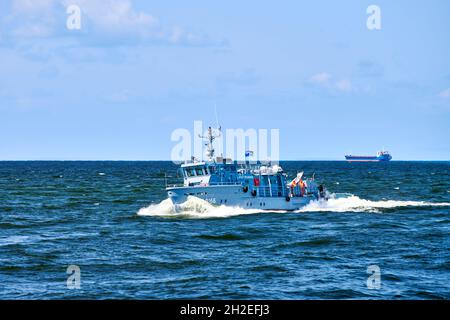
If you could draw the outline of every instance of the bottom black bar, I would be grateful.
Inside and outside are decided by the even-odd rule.
[[[132,314],[143,314],[152,319],[257,319],[296,319],[309,317],[313,315],[315,317],[327,315],[331,313],[333,317],[338,315],[347,316],[355,316],[361,318],[378,316],[383,317],[395,314],[391,312],[401,312],[402,317],[409,314],[416,316],[424,315],[444,313],[449,307],[448,300],[438,301],[412,301],[398,300],[394,301],[380,300],[359,301],[349,300],[342,301],[330,300],[321,301],[315,300],[310,301],[260,300],[147,300],[102,300],[96,301],[64,300],[29,301],[19,300],[17,301],[0,301],[0,307],[3,312],[12,312],[15,316],[19,316],[23,313],[38,315],[41,311],[43,315],[62,314],[58,311],[61,307],[65,315],[84,317],[97,314],[102,315],[106,313],[111,313],[118,317],[128,317]]]

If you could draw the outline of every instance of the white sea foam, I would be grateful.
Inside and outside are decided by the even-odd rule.
[[[325,212],[323,211],[332,212],[380,212],[381,209],[388,209],[402,207],[413,207],[436,206],[450,206],[450,203],[439,203],[419,201],[409,201],[387,200],[374,201],[362,199],[354,195],[351,195],[343,197],[332,197],[327,200],[322,200],[312,201],[297,212]]]
[[[145,208],[140,209],[137,214],[144,216],[153,216],[176,217],[185,216],[195,218],[208,218],[227,217],[247,214],[251,214],[263,212],[263,210],[253,209],[245,209],[240,207],[224,206],[226,205],[215,206],[206,201],[193,196],[189,196],[186,202],[175,206],[169,198],[157,204],[153,204]]]
[[[222,218],[248,214],[252,214],[266,212],[275,212],[272,210],[246,209],[240,207],[224,206],[226,205],[214,206],[206,201],[193,196],[189,196],[186,202],[179,205],[174,205],[170,199],[163,200],[162,202],[140,209],[137,214],[143,216],[178,217],[203,218]],[[450,203],[438,203],[419,201],[408,201],[386,200],[374,201],[362,199],[357,196],[350,194],[331,194],[329,200],[318,200],[312,201],[306,206],[294,212],[300,213],[311,212],[379,212],[383,209],[387,209],[401,207],[408,207],[441,206],[450,207]],[[286,213],[287,211],[278,210],[277,213]]]
[[[43,238],[41,236],[37,235],[24,236],[22,235],[12,235],[14,236],[3,237],[5,238],[0,238],[0,247],[9,245],[20,244],[25,244],[34,243],[39,241]]]

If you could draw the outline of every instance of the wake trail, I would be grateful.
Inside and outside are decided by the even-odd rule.
[[[147,207],[141,209],[136,213],[141,216],[168,217],[210,218],[223,218],[236,216],[268,212],[285,213],[289,211],[275,210],[249,209],[236,206],[213,205],[206,201],[193,196],[189,196],[186,202],[175,206],[170,199],[166,199],[156,204],[152,204]],[[450,207],[450,203],[443,202],[439,203],[434,202],[416,201],[385,200],[375,201],[362,199],[357,196],[350,194],[331,194],[327,200],[322,199],[312,201],[302,208],[293,212],[299,213],[318,212],[371,212],[378,213],[383,211],[383,209],[390,209],[404,207]]]
[[[350,195],[343,197],[336,197],[336,195],[332,195],[328,200],[318,200],[312,201],[304,207],[296,212],[379,212],[383,209],[390,209],[404,207],[425,207],[429,206],[450,207],[450,203],[446,203],[444,202],[440,203],[420,201],[410,201],[388,200],[383,200],[375,201],[362,199],[354,195]]]

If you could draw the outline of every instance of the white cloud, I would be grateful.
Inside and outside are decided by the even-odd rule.
[[[310,82],[317,85],[324,86],[328,86],[330,82],[332,76],[329,73],[323,72],[316,74],[311,77],[310,76],[309,82]]]
[[[439,93],[439,96],[442,98],[449,99],[450,97],[450,88],[447,89]]]
[[[27,37],[31,38],[38,37],[46,37],[51,36],[53,32],[52,31],[48,26],[35,24],[36,25],[27,25],[18,27],[12,31],[13,36],[23,38]]]
[[[24,38],[50,38],[54,36],[72,37],[81,43],[100,45],[105,44],[109,46],[152,43],[194,46],[223,46],[224,41],[213,41],[209,36],[177,26],[163,26],[156,16],[137,9],[133,5],[133,0],[11,0],[11,11],[0,24],[0,29],[8,30],[7,34],[11,43],[16,43]],[[81,10],[81,30],[73,31],[67,31],[65,22],[68,16],[65,9],[70,5],[78,5]]]
[[[54,7],[56,0],[12,0],[12,9],[13,13],[23,13],[31,15],[40,15],[44,14]]]
[[[346,79],[341,79],[343,80],[339,80],[336,84],[336,88],[341,91],[349,92],[352,91],[353,87],[350,81]]]
[[[354,91],[354,88],[350,80],[345,78],[338,80],[333,80],[334,77],[329,73],[325,72],[320,72],[310,77],[308,82],[319,87],[326,89],[330,91],[334,91],[349,92]]]
[[[9,31],[11,36],[15,38],[46,37],[48,37],[53,34],[56,23],[55,11],[57,0],[12,0],[11,5],[11,12],[4,17],[1,25],[4,29]]]
[[[214,43],[207,35],[203,34],[196,33],[185,29],[178,26],[174,26],[171,31],[167,33],[167,37],[170,43],[175,44],[195,45],[210,44]],[[219,45],[224,45],[224,42],[215,43]]]
[[[149,31],[159,26],[159,22],[157,18],[151,15],[141,11],[137,11],[134,9],[130,0],[62,0],[64,7],[71,5],[77,5],[81,8],[82,16],[87,16],[89,22],[97,28],[104,30],[116,31],[119,29],[123,31],[139,31],[137,32]]]

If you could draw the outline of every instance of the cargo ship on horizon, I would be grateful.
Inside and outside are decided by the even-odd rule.
[[[345,157],[347,162],[386,162],[391,161],[392,157],[388,151],[379,151],[376,156],[370,156],[350,155],[346,155]]]

